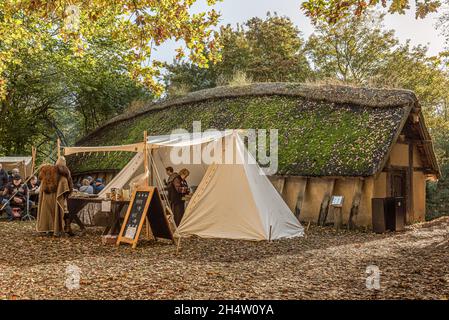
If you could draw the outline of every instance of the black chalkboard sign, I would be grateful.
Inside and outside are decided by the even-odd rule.
[[[124,233],[124,237],[130,239],[135,239],[136,234],[146,208],[148,200],[152,198],[149,197],[150,193],[149,191],[137,191],[132,204],[129,217],[126,224]]]
[[[119,235],[117,241],[117,246],[122,242],[132,244],[134,249],[136,246],[146,217],[154,237],[164,238],[173,240],[173,235],[171,231],[167,217],[165,215],[165,211],[157,188],[153,187],[143,187],[137,189],[133,194]]]

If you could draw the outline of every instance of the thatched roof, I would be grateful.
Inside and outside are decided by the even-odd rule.
[[[233,87],[220,87],[194,92],[180,98],[148,105],[134,114],[123,114],[112,119],[79,141],[76,145],[112,145],[138,142],[142,140],[142,132],[147,129],[150,135],[169,134],[173,129],[182,128],[192,131],[192,121],[201,121],[203,130],[213,128],[222,130],[234,128],[279,129],[279,174],[315,176],[366,176],[373,175],[381,169],[393,144],[404,127],[411,112],[420,112],[419,102],[413,92],[406,90],[390,90],[328,85],[317,85],[290,83],[260,83],[245,86]],[[95,162],[84,159],[84,169],[89,162],[94,167]]]

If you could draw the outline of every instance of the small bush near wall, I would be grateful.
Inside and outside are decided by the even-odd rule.
[[[426,220],[431,220],[444,215],[449,215],[449,163],[448,163],[441,166],[442,176],[438,182],[427,182],[427,201],[426,216]]]

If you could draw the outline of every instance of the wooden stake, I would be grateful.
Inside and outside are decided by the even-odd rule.
[[[334,227],[338,232],[342,227],[342,207],[331,207],[333,211],[334,217]]]
[[[179,237],[178,240],[177,246],[176,255],[178,255],[180,249],[181,241],[182,237]]]
[[[300,181],[299,190],[296,202],[294,213],[297,219],[299,220],[300,218],[300,214],[304,200],[307,186],[308,180],[307,178],[301,178]]]

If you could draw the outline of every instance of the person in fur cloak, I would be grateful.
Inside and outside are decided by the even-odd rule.
[[[49,164],[41,166],[39,177],[41,184],[39,196],[37,223],[36,228],[38,232],[53,233],[53,235],[57,236],[61,235],[63,231],[70,235],[74,235],[70,227],[67,204],[67,199],[73,189],[73,183],[70,171],[66,165],[66,161],[64,157],[59,157],[54,166]]]

